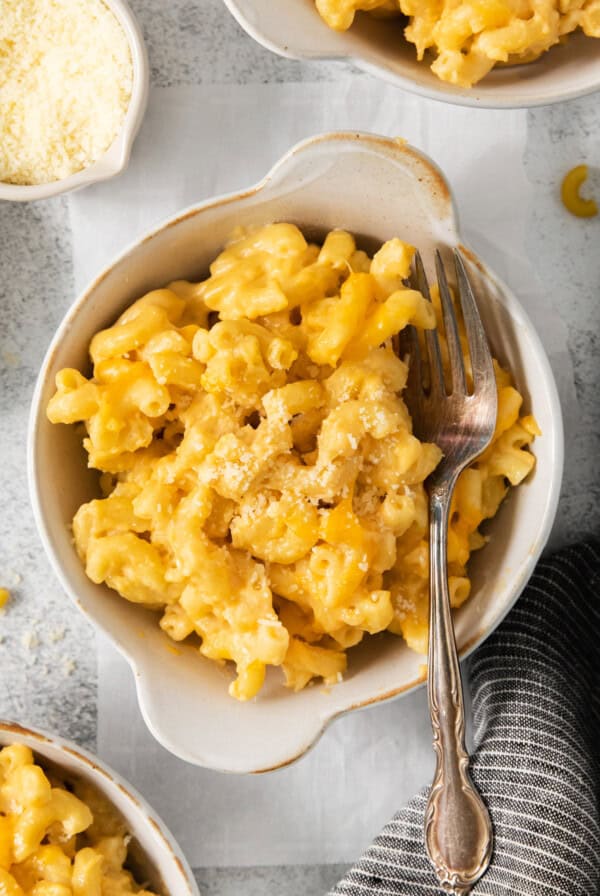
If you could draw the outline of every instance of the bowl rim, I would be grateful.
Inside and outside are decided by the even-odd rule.
[[[557,511],[564,464],[564,432],[561,406],[553,371],[538,333],[522,305],[509,287],[462,241],[454,196],[441,170],[425,153],[409,144],[375,134],[342,131],[324,133],[303,140],[293,146],[277,161],[260,181],[248,188],[214,197],[191,205],[168,217],[134,240],[100,272],[75,300],[59,324],[42,362],[32,398],[27,441],[27,469],[30,500],[39,536],[56,577],[69,597],[92,624],[104,633],[129,664],[135,679],[138,703],[145,723],[157,741],[173,754],[190,763],[225,772],[268,772],[289,764],[298,759],[317,742],[324,731],[335,719],[349,712],[392,700],[408,694],[426,682],[422,675],[374,697],[357,701],[319,717],[314,733],[284,761],[275,766],[232,769],[216,765],[184,749],[172,739],[170,731],[155,725],[143,694],[145,682],[138,658],[132,654],[119,636],[97,620],[87,607],[82,605],[54,550],[52,536],[46,521],[38,483],[42,476],[36,460],[37,431],[45,413],[41,399],[55,351],[70,330],[78,313],[110,271],[150,239],[191,216],[253,196],[267,188],[295,156],[323,144],[339,143],[360,149],[368,145],[375,151],[385,150],[409,155],[424,163],[445,188],[449,219],[457,245],[463,253],[502,294],[507,312],[514,318],[516,312],[528,334],[543,372],[553,425],[551,432],[543,435],[551,441],[552,468],[542,522],[534,546],[514,579],[511,599],[506,601],[490,627],[480,628],[460,647],[460,659],[465,659],[498,627],[521,595],[548,540]]]
[[[30,746],[35,755],[39,751],[40,756],[44,756],[43,749],[45,745],[55,748],[61,753],[68,755],[69,759],[82,769],[82,773],[93,779],[102,779],[112,787],[116,787],[125,798],[141,824],[162,840],[166,853],[187,889],[188,896],[200,896],[193,873],[178,843],[162,819],[139,792],[125,779],[96,755],[66,738],[37,727],[33,728],[0,716],[0,749],[14,742],[11,738],[17,738],[17,742],[24,743],[29,740],[38,746]],[[161,871],[157,861],[157,869]]]
[[[439,102],[472,108],[491,109],[517,109],[534,108],[552,105],[583,97],[600,91],[600,79],[594,84],[579,88],[564,89],[551,97],[535,97],[525,100],[516,100],[507,95],[496,98],[478,92],[477,86],[468,89],[449,85],[442,89],[418,84],[409,77],[394,71],[384,63],[377,61],[375,52],[369,58],[353,53],[346,53],[331,51],[309,51],[300,53],[292,51],[289,44],[282,44],[263,34],[258,21],[253,21],[241,6],[249,0],[222,0],[238,23],[249,36],[266,49],[282,57],[299,61],[328,62],[344,62],[352,64],[361,70],[370,75],[418,96]]]
[[[131,96],[122,124],[112,143],[101,157],[89,166],[65,178],[43,184],[21,185],[0,181],[0,200],[23,202],[45,199],[75,190],[116,176],[127,167],[135,138],[140,128],[148,102],[150,71],[147,51],[141,28],[127,0],[100,0],[113,14],[126,36],[131,53],[133,79]]]

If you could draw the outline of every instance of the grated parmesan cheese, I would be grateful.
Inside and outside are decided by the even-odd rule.
[[[69,677],[74,672],[76,668],[76,664],[74,660],[66,656],[61,657],[62,663],[62,672],[64,677]]]
[[[21,642],[22,646],[28,650],[34,650],[39,644],[39,640],[37,634],[33,631],[25,631],[21,638]]]
[[[132,92],[133,68],[128,40],[116,17],[101,0],[2,0],[0,22],[0,181],[16,184],[40,184],[62,179],[90,166],[106,152],[116,137],[124,119]]]

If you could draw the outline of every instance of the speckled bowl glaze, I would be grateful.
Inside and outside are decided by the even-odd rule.
[[[227,7],[249,35],[269,50],[290,58],[313,60],[343,60],[352,62],[367,72],[413,93],[430,98],[460,105],[489,108],[516,108],[546,105],[574,98],[600,89],[600,41],[578,34],[571,36],[565,45],[556,47],[535,63],[507,68],[498,68],[472,89],[465,89],[442,82],[431,72],[427,64],[417,61],[414,47],[404,39],[400,20],[377,19],[367,15],[358,15],[351,30],[341,33],[331,30],[319,16],[313,0],[224,0]]]
[[[28,729],[10,721],[0,720],[0,748],[15,743],[22,744],[30,748],[42,763],[47,762],[65,772],[68,777],[88,780],[118,811],[124,820],[135,844],[137,857],[141,860],[144,873],[154,889],[165,896],[200,896],[192,873],[180,849],[162,821],[140,795],[116,773],[106,766],[96,757],[72,743],[39,730]]]
[[[271,669],[258,699],[239,704],[226,693],[233,672],[200,656],[195,648],[182,644],[175,656],[154,614],[89,581],[72,544],[70,524],[77,507],[99,494],[97,476],[87,469],[80,437],[74,427],[49,425],[45,412],[57,371],[66,366],[89,371],[88,347],[93,334],[112,323],[135,298],[174,279],[202,277],[236,225],[258,225],[279,220],[297,223],[308,237],[320,238],[331,228],[342,227],[356,234],[360,245],[369,250],[395,235],[418,246],[429,263],[436,248],[447,254],[461,242],[450,192],[441,173],[430,160],[404,143],[366,134],[336,133],[313,138],[294,147],[259,184],[238,194],[217,198],[186,210],[140,240],[110,265],[73,305],[54,338],[42,366],[33,399],[28,452],[30,491],[39,533],[55,571],[67,593],[127,658],[134,672],[141,710],[152,733],[171,752],[193,763],[233,773],[264,771],[285,765],[304,753],[337,715],[409,692],[423,681],[423,658],[411,652],[401,640],[388,634],[371,638],[349,652],[349,668],[343,683],[328,689],[316,684],[295,695],[283,686],[280,670]],[[529,410],[535,413],[544,435],[533,446],[538,461],[535,473],[509,497],[489,527],[490,543],[472,559],[473,596],[456,615],[456,632],[463,655],[486,638],[518,598],[548,537],[557,506],[563,459],[561,412],[551,370],[535,330],[517,300],[468,249],[463,247],[496,356],[511,369]]]
[[[149,63],[141,29],[126,0],[102,0],[114,14],[124,31],[128,40],[131,52],[133,71],[132,92],[128,108],[119,133],[107,151],[97,162],[70,176],[57,181],[35,185],[19,185],[0,182],[0,200],[18,201],[23,202],[44,199],[81,188],[116,176],[127,167],[134,141],[142,122],[147,105],[149,88]]]

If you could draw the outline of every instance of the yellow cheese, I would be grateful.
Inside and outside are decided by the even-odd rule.
[[[18,184],[40,184],[62,179],[93,164],[108,150],[122,125],[131,95],[133,71],[130,49],[126,35],[113,13],[101,0],[2,0],[0,20],[0,181]]]

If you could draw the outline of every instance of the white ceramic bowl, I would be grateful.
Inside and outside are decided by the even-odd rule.
[[[141,30],[126,0],[102,0],[114,14],[124,31],[128,40],[132,57],[133,73],[132,93],[127,111],[120,130],[112,144],[103,156],[93,164],[74,174],[59,180],[37,185],[19,185],[0,182],[0,200],[20,201],[24,202],[48,198],[80,188],[116,176],[126,168],[129,160],[133,143],[141,125],[147,104],[149,87],[149,67],[147,54]]]
[[[121,814],[134,841],[137,853],[144,857],[143,870],[154,889],[165,896],[200,896],[194,877],[181,851],[163,822],[139,794],[116,773],[106,766],[96,757],[72,743],[41,731],[24,728],[12,722],[0,720],[0,748],[13,743],[23,744],[30,748],[42,762],[48,762],[64,771],[70,777],[89,781]]]
[[[532,64],[495,70],[479,84],[468,90],[442,82],[432,73],[427,65],[416,61],[414,46],[405,41],[400,21],[379,19],[359,14],[349,32],[338,33],[326,26],[316,9],[314,0],[224,0],[228,8],[247,33],[266,48],[286,57],[299,59],[351,61],[364,70],[411,92],[430,98],[462,105],[495,108],[533,107],[571,99],[600,89],[600,41],[578,34],[571,36],[565,47],[556,47],[540,60]]]
[[[271,670],[258,700],[240,705],[226,694],[232,671],[201,657],[193,647],[181,646],[181,656],[173,655],[154,615],[88,580],[71,542],[70,521],[80,504],[98,495],[96,476],[87,470],[80,437],[74,427],[50,425],[45,414],[57,371],[66,366],[89,370],[88,347],[94,333],[112,323],[127,305],[147,291],[175,279],[201,277],[236,225],[256,225],[278,220],[295,222],[311,237],[336,227],[348,228],[368,249],[395,235],[416,244],[430,261],[435,247],[445,252],[461,243],[447,183],[432,162],[408,146],[386,138],[352,133],[315,137],[293,148],[258,186],[187,209],[131,247],[100,275],[71,308],[52,342],[41,369],[33,400],[28,453],[30,491],[40,535],[55,571],[69,596],[111,639],[133,666],[142,713],[153,734],[168,750],[195,764],[233,772],[268,770],[294,760],[316,740],[329,721],[343,712],[405,693],[422,682],[422,657],[411,652],[401,640],[390,635],[373,638],[349,652],[349,671],[343,683],[329,690],[316,685],[296,694],[284,688],[279,670]],[[516,298],[465,248],[470,270],[481,298],[481,309],[497,357],[508,365],[544,433],[535,443],[536,472],[510,496],[489,528],[491,543],[472,560],[473,596],[456,615],[457,637],[463,653],[482,641],[496,626],[520,594],[547,539],[556,509],[562,470],[562,429],[560,407],[551,370],[537,335]]]

